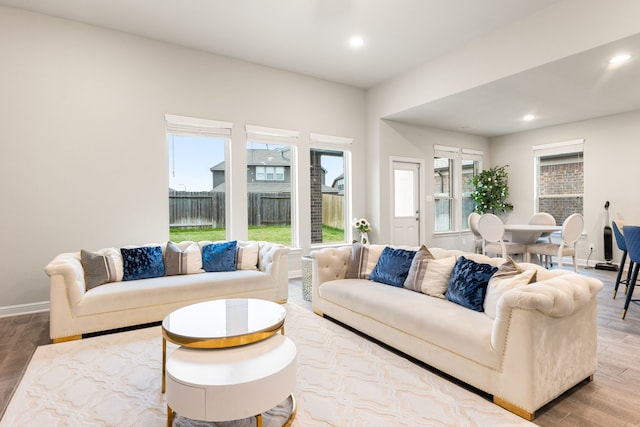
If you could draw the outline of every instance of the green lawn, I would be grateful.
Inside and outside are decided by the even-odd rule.
[[[276,243],[281,243],[290,247],[291,241],[291,231],[290,226],[263,226],[259,227],[253,226],[249,226],[248,235],[249,240],[253,240],[266,241]],[[213,241],[226,239],[225,233],[225,229],[217,228],[178,229],[170,229],[170,240],[174,242],[178,242],[186,240],[195,241],[208,240]],[[323,243],[340,242],[344,240],[344,230],[323,226]]]

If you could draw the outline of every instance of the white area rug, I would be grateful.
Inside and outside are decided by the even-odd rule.
[[[294,304],[287,304],[286,334],[296,343],[298,351],[298,385],[296,390],[297,412],[293,425],[297,427],[326,426],[496,426],[533,425],[490,402],[477,394],[470,392],[355,334]],[[38,348],[1,422],[0,426],[85,426],[166,426],[166,401],[161,391],[161,335],[160,326],[135,331],[106,335],[77,341],[44,346]],[[282,415],[277,409],[263,416],[264,427],[280,425]],[[215,424],[197,422],[177,417],[174,426],[207,426]],[[234,422],[217,424],[236,427],[256,425],[254,418]]]

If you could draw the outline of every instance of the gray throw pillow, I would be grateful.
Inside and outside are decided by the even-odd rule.
[[[422,245],[412,260],[408,275],[404,283],[405,288],[418,292],[422,292],[422,283],[423,283],[429,261],[434,260],[434,257],[426,246],[427,245]]]
[[[81,252],[81,261],[84,271],[85,283],[86,289],[91,289],[103,284],[116,281],[116,268],[113,259],[110,257],[87,251],[83,249]]]

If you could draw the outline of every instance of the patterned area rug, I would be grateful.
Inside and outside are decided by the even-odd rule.
[[[534,425],[495,405],[478,394],[468,391],[350,331],[289,302],[285,332],[296,343],[298,352],[298,384],[294,393],[298,410],[292,426],[300,427],[323,426],[497,426]],[[38,348],[0,423],[1,426],[166,426],[166,401],[161,391],[161,334],[159,326],[150,328],[89,338],[77,341],[44,346]],[[202,426],[235,427],[255,426],[255,417],[227,423],[205,423],[177,416],[173,426],[190,427]],[[288,399],[279,406],[263,415],[263,427],[280,426],[286,417],[291,403]]]

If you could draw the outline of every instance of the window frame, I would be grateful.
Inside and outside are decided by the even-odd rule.
[[[435,187],[433,192],[434,204],[434,210],[433,235],[439,235],[453,233],[457,233],[469,230],[466,218],[463,218],[463,203],[465,199],[470,199],[470,196],[464,196],[463,191],[463,169],[462,164],[463,160],[471,160],[479,162],[477,171],[482,171],[484,154],[482,151],[457,147],[447,146],[435,145],[433,159],[440,158],[446,158],[450,159],[451,186],[451,196],[438,196]],[[448,230],[436,230],[436,222],[437,218],[436,205],[436,200],[449,200],[452,205],[449,209],[451,213],[450,226]],[[435,175],[435,163],[433,163],[433,172]]]
[[[343,209],[344,241],[340,242],[318,243],[312,243],[310,234],[309,244],[311,248],[316,248],[328,246],[342,245],[349,243],[353,240],[353,232],[351,224],[352,214],[352,150],[353,138],[334,136],[315,133],[309,133],[309,147],[308,156],[311,157],[311,151],[315,149],[323,150],[339,151],[343,153],[344,171],[343,184]]]
[[[233,123],[229,122],[202,118],[198,118],[171,114],[165,114],[165,141],[168,141],[169,135],[180,135],[205,138],[220,139],[224,140],[224,156],[225,168],[224,172],[225,182],[225,238],[228,239],[231,227],[232,216],[229,208],[232,204],[233,194],[232,196],[230,177],[232,176],[231,153]],[[168,170],[168,157],[166,170]],[[167,224],[167,229],[169,229],[170,224]]]
[[[582,212],[577,212],[584,215],[584,139],[577,139],[553,143],[532,146],[534,165],[533,171],[534,175],[533,201],[534,213],[540,212],[540,204],[541,198],[557,199],[561,198],[580,197],[583,203]],[[572,155],[576,155],[576,157],[581,159],[583,171],[582,193],[569,193],[555,194],[541,197],[540,192],[540,169],[542,165],[542,159],[556,156],[560,157],[564,156],[568,157]],[[565,219],[556,218],[556,221],[561,223]]]

